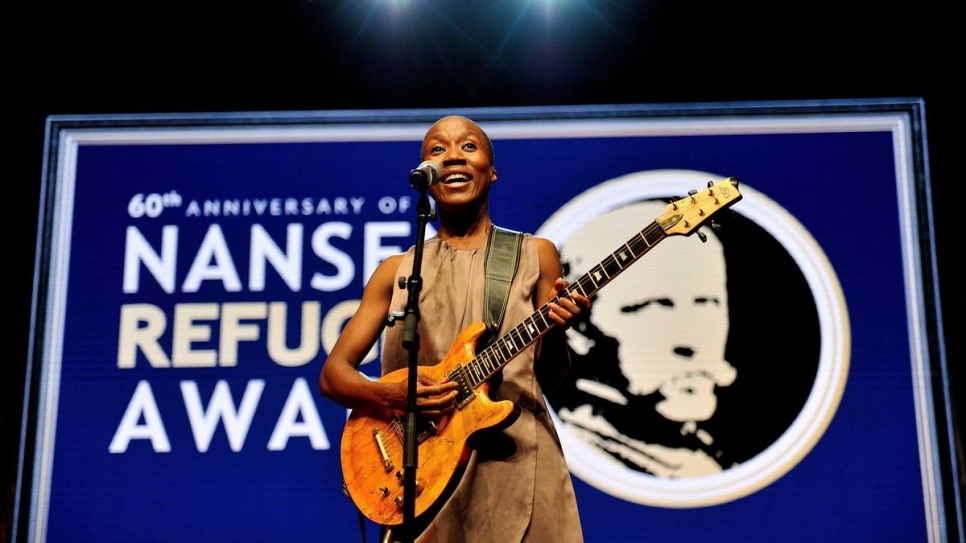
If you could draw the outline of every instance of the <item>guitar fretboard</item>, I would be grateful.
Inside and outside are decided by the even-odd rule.
[[[636,261],[667,236],[657,221],[654,221],[593,267],[589,271],[570,283],[561,295],[554,297],[522,322],[481,351],[477,355],[472,361],[454,370],[449,377],[453,380],[477,388],[525,349],[557,324],[549,318],[550,305],[575,292],[590,297]]]

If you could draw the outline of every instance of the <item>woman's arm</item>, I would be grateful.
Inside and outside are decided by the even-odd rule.
[[[591,302],[585,295],[575,292],[568,297],[561,297],[558,303],[550,304],[549,318],[558,325],[549,330],[541,339],[537,347],[535,365],[541,374],[560,376],[552,383],[548,383],[546,393],[556,389],[570,365],[570,360],[566,334],[566,330],[583,318],[585,312],[591,308]],[[562,267],[556,246],[548,239],[534,237],[537,248],[540,272],[536,287],[536,296],[535,302],[538,308],[563,292],[569,283],[562,277]]]
[[[397,270],[402,260],[402,255],[396,255],[386,259],[378,266],[366,286],[358,309],[346,325],[323,365],[319,378],[319,389],[322,395],[349,409],[364,406],[376,406],[401,412],[407,409],[407,382],[384,383],[372,380],[357,370],[358,366],[375,344],[386,324]],[[421,411],[442,410],[451,407],[455,398],[456,383],[436,383],[428,377],[420,374],[417,386],[417,405]]]

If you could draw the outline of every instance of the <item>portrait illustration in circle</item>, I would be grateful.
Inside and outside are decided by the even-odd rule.
[[[847,373],[849,333],[843,297],[833,270],[807,231],[775,202],[739,182],[742,199],[728,209],[720,210],[696,232],[663,238],[596,292],[588,318],[568,331],[573,366],[562,386],[547,395],[571,469],[592,486],[631,502],[671,507],[692,507],[722,503],[748,494],[776,480],[808,453],[835,413]],[[660,170],[632,174],[594,186],[562,208],[537,232],[558,244],[566,278],[573,282],[671,211],[669,205],[692,188],[700,190],[725,177],[687,170]]]

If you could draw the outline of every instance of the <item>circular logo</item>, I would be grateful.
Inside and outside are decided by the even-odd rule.
[[[569,280],[592,275],[599,286],[586,322],[569,331],[573,364],[566,382],[547,397],[570,468],[577,477],[612,496],[640,504],[677,508],[711,506],[744,497],[776,481],[803,459],[825,431],[838,406],[848,376],[850,333],[846,304],[834,269],[809,232],[785,209],[753,188],[738,184],[741,201],[700,220],[721,222],[721,229],[683,227],[674,222],[693,200],[679,195],[691,187],[701,190],[725,178],[692,170],[656,170],[629,174],[592,187],[555,212],[536,233],[556,242]],[[636,259],[613,274],[615,262],[627,260],[629,251]]]

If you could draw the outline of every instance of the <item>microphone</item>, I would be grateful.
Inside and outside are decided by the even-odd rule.
[[[414,189],[422,191],[426,190],[440,180],[442,174],[440,165],[433,161],[428,160],[421,163],[416,169],[412,170],[409,176],[410,184]]]

